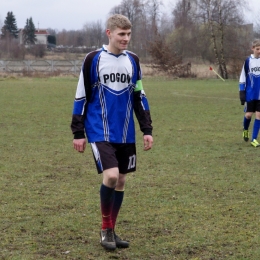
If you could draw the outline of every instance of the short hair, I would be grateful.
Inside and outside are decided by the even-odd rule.
[[[131,29],[132,25],[130,21],[126,16],[119,14],[115,14],[111,16],[110,16],[107,21],[107,25],[106,23],[107,29],[108,29],[112,31],[118,28],[126,30],[124,29]]]
[[[252,48],[260,46],[260,39],[255,39],[252,43]]]

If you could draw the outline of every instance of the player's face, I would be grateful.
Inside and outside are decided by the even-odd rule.
[[[109,39],[109,43],[108,47],[109,51],[115,54],[119,54],[123,52],[123,50],[126,50],[128,46],[131,36],[131,29],[126,29],[116,28],[116,29],[112,31],[108,29],[107,30],[106,32]]]
[[[259,58],[260,56],[260,46],[255,46],[257,47],[252,48],[255,58]]]

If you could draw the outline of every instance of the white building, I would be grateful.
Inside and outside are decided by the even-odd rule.
[[[48,41],[47,40],[49,34],[47,30],[45,29],[36,29],[35,33],[36,39],[35,45],[36,44],[42,44],[47,46]],[[20,29],[19,31],[18,40],[19,38],[19,43],[22,44],[23,44],[23,29]]]

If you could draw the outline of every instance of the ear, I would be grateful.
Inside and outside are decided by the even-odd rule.
[[[111,30],[110,29],[106,29],[106,34],[108,37],[109,39],[111,35]]]

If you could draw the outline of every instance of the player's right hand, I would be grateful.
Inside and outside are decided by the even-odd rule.
[[[246,100],[246,94],[245,90],[241,90],[243,91],[239,91],[239,95],[241,103],[241,105],[244,105]]]
[[[81,153],[84,153],[86,146],[86,139],[84,138],[82,139],[74,139],[73,141],[73,145],[74,149]]]

